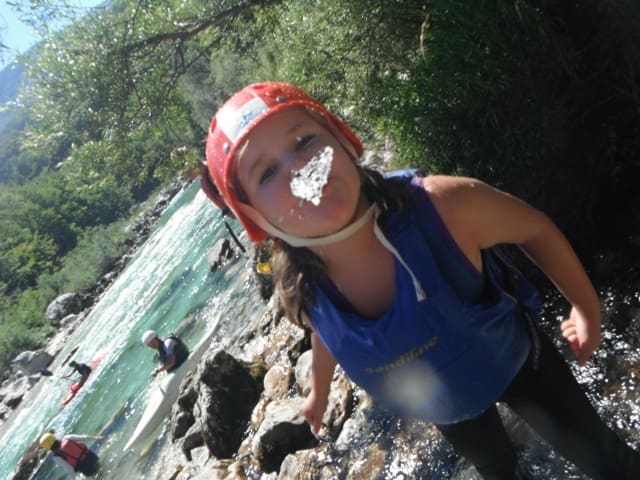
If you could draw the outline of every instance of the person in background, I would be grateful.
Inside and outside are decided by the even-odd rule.
[[[85,383],[92,371],[92,368],[88,365],[84,363],[79,363],[75,361],[71,361],[68,366],[74,369],[71,373],[61,378],[68,378],[76,372],[82,376],[78,383],[82,385]]]
[[[600,418],[553,342],[538,327],[541,303],[538,293],[499,248],[500,244],[515,244],[549,277],[571,306],[559,329],[579,365],[584,365],[601,343],[601,315],[598,295],[567,239],[548,217],[525,202],[473,178],[438,175],[424,177],[412,172],[387,177],[358,163],[364,152],[360,140],[336,115],[297,86],[268,81],[243,88],[223,104],[211,121],[200,185],[213,202],[231,210],[254,242],[270,244],[273,279],[288,318],[312,333],[312,387],[302,411],[314,431],[320,429],[336,363],[371,396],[399,414],[432,422],[455,449],[475,466],[484,479],[509,480],[524,478],[515,446],[504,427],[495,404],[505,402],[560,454],[595,480],[640,480],[640,455],[623,442]]]
[[[147,330],[142,336],[141,340],[143,344],[153,349],[157,350],[160,365],[153,370],[151,375],[155,376],[162,371],[171,372],[181,365],[189,357],[189,351],[183,341],[175,335],[171,334],[167,338],[163,339],[159,338],[156,332],[152,330]]]
[[[75,480],[78,472],[86,476],[95,476],[98,472],[100,467],[98,455],[90,449],[84,442],[88,440],[103,440],[104,436],[79,435],[69,434],[57,439],[53,431],[48,431],[41,436],[39,440],[40,446],[52,454],[54,462],[65,470],[68,479]]]

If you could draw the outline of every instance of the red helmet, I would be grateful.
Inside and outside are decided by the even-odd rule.
[[[220,207],[224,203],[242,224],[251,239],[255,242],[261,242],[268,236],[267,232],[246,215],[239,207],[240,202],[235,189],[235,167],[234,156],[239,145],[243,143],[252,129],[274,113],[291,107],[307,107],[326,119],[327,125],[332,132],[341,134],[350,144],[359,158],[363,152],[363,147],[357,136],[349,129],[347,125],[307,93],[296,86],[278,82],[265,82],[250,85],[242,89],[229,99],[218,111],[212,120],[209,130],[206,148],[207,169],[201,177],[203,188],[208,197]]]

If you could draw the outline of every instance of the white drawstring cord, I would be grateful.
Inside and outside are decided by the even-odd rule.
[[[420,282],[409,267],[400,254],[386,237],[379,227],[377,221],[380,211],[376,206],[374,221],[374,234],[376,237],[388,251],[392,253],[394,256],[401,264],[409,274],[412,280],[418,302],[425,300],[427,296]]]
[[[379,207],[374,203],[360,218],[343,229],[333,234],[327,236],[311,238],[294,236],[286,233],[278,229],[267,221],[261,214],[250,206],[245,204],[239,204],[243,214],[271,235],[279,238],[294,247],[302,247],[326,245],[348,238],[365,225],[372,216],[374,217],[373,227],[375,236],[382,244],[401,264],[409,274],[412,280],[418,302],[425,300],[427,296],[420,282],[409,267],[400,254],[385,236],[378,226],[377,220],[380,213]]]

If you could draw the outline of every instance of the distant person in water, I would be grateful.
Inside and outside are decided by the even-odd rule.
[[[185,361],[189,355],[189,350],[180,338],[173,334],[164,339],[159,338],[156,332],[152,330],[148,330],[143,335],[141,339],[144,345],[157,350],[160,363],[160,365],[153,370],[151,375],[155,376],[162,371],[171,372],[181,365]]]
[[[40,437],[39,442],[40,446],[52,453],[54,462],[65,470],[68,479],[74,480],[77,478],[76,473],[79,472],[86,476],[93,476],[97,474],[100,466],[97,454],[90,449],[84,442],[88,440],[103,440],[104,436],[78,435],[68,434],[57,440],[54,431],[48,431]]]
[[[85,383],[92,371],[92,368],[88,365],[84,363],[80,363],[75,361],[72,361],[67,365],[75,370],[70,373],[62,378],[68,378],[76,372],[82,376],[78,383],[82,385]]]

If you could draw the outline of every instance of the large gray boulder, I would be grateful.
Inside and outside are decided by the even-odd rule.
[[[190,450],[205,445],[217,459],[231,458],[238,449],[250,420],[251,415],[263,389],[263,380],[266,370],[263,364],[248,364],[235,358],[223,350],[209,351],[199,364],[197,372],[181,385],[182,392],[172,411],[172,426],[173,438],[177,439],[188,428],[181,441],[181,447],[186,456],[190,459]]]
[[[11,371],[15,374],[28,376],[37,374],[51,363],[53,357],[44,350],[38,350],[36,351],[25,351],[17,355],[10,363]]]
[[[76,314],[82,311],[84,307],[83,297],[77,293],[66,293],[59,296],[48,305],[45,312],[45,316],[48,321],[53,324],[57,324],[68,315],[72,314]]]
[[[5,381],[0,388],[0,402],[7,407],[0,410],[4,411],[9,411],[17,406],[22,400],[24,396],[39,379],[37,376],[22,376],[13,381]]]
[[[317,446],[318,442],[312,433],[309,426],[306,422],[302,412],[303,398],[297,397],[272,402],[267,406],[264,419],[253,439],[253,456],[263,470],[268,473],[278,471],[282,462],[286,456],[297,451]]]

